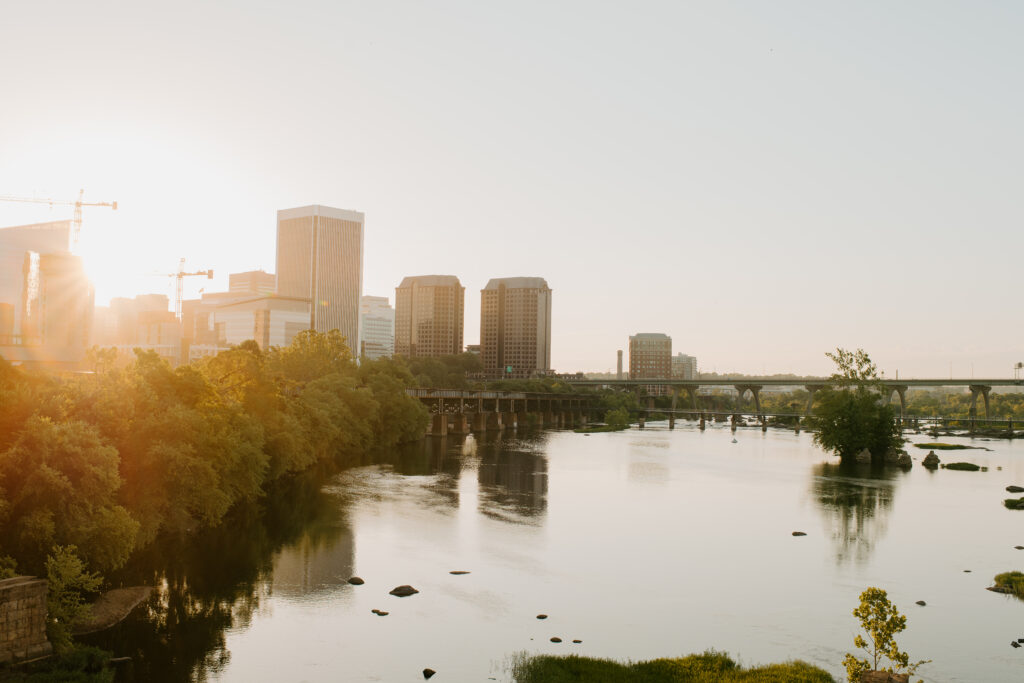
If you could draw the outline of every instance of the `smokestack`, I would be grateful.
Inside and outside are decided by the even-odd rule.
[[[623,351],[618,349],[617,354],[617,373],[616,380],[623,380]]]

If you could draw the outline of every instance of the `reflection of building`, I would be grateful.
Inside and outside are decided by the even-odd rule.
[[[395,319],[395,353],[408,357],[434,357],[462,353],[463,347],[464,289],[455,275],[429,275],[405,277],[396,289]]]
[[[547,474],[548,469],[546,456],[529,453],[498,450],[497,452],[483,453],[478,471],[480,494],[479,506],[484,515],[501,519],[508,519],[510,515],[529,517],[540,515],[546,511],[548,479]]]
[[[14,329],[9,333],[13,336],[22,334],[20,326],[24,315],[24,270],[25,256],[27,252],[34,252],[38,254],[63,253],[68,251],[70,236],[70,221],[51,222],[4,228],[0,228],[0,304],[13,305]]]
[[[390,305],[387,297],[369,296],[363,296],[361,300],[361,345],[360,354],[370,359],[389,357],[394,354],[395,338],[395,311]]]
[[[671,357],[671,376],[675,379],[684,379],[689,380],[698,378],[697,367],[697,358],[680,352]]]
[[[363,213],[316,205],[277,211],[277,293],[285,297],[311,300],[309,328],[321,332],[339,329],[354,354],[359,348],[360,298],[362,294],[363,232],[364,218]]]
[[[481,292],[481,328],[480,337],[481,355],[484,371],[487,375],[522,378],[548,373],[551,368],[551,290],[543,278],[533,277],[492,278]]]
[[[310,302],[306,299],[281,296],[254,296],[226,301],[213,309],[213,328],[216,334],[216,345],[223,347],[239,344],[244,341],[255,340],[262,351],[274,346],[287,346],[298,333],[308,329]]]
[[[260,270],[229,274],[229,293],[266,295],[274,293],[276,289],[276,276],[271,273],[267,273]]]

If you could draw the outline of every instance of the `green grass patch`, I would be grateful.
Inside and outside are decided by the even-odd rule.
[[[628,429],[629,425],[622,426],[604,425],[599,426],[575,428],[574,433],[590,433],[609,432],[622,431]]]
[[[524,654],[515,660],[512,667],[513,679],[518,683],[675,683],[834,683],[834,679],[824,670],[801,661],[793,661],[782,664],[773,664],[746,669],[740,666],[726,654],[708,650],[702,654],[676,658],[659,659],[634,663],[622,663],[611,660],[590,658],[573,655],[561,657],[543,655],[531,657]]]
[[[1012,571],[996,575],[994,579],[996,586],[1009,589],[1017,598],[1024,599],[1024,573],[1017,571]]]
[[[933,442],[929,443],[924,443],[914,444],[915,447],[923,449],[934,450],[954,450],[975,449],[979,447],[960,444],[953,444],[941,442]]]
[[[1024,510],[1024,497],[1016,499],[1004,499],[1004,506],[1009,509],[1014,510]]]
[[[942,465],[943,468],[947,469],[963,471],[977,471],[981,469],[981,467],[975,464],[966,462],[955,462]]]

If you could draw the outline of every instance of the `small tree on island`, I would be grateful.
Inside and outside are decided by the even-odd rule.
[[[883,387],[875,365],[862,349],[852,352],[838,347],[835,353],[825,353],[837,365],[837,371],[829,378],[836,386],[819,390],[814,401],[814,409],[806,424],[814,431],[814,443],[842,458],[852,457],[866,448],[874,456],[880,457],[890,449],[899,447],[902,442],[892,407],[883,401]]]
[[[906,619],[888,599],[886,591],[875,587],[869,587],[860,596],[860,605],[853,611],[853,615],[858,618],[862,627],[869,637],[867,641],[859,633],[854,640],[855,646],[865,651],[870,659],[858,659],[853,653],[848,653],[843,661],[850,683],[859,683],[865,673],[873,671],[885,671],[891,673],[900,673],[905,670],[906,674],[913,675],[918,667],[931,661],[923,660],[911,665],[908,653],[900,651],[895,641],[895,635],[906,629]],[[886,659],[891,665],[880,669]]]

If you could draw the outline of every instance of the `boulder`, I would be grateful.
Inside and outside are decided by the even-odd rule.
[[[1015,493],[1019,493],[1024,492],[1024,487],[1019,486],[1015,485],[1011,485],[1006,487],[1007,492]]]
[[[582,640],[578,639],[574,639],[572,642],[575,644],[579,644],[582,643]]]
[[[885,464],[890,465],[898,465],[899,463],[901,452],[895,448],[891,448],[886,451],[884,458]]]
[[[857,453],[854,459],[856,463],[865,464],[871,464],[872,458],[870,451],[866,448],[861,451],[862,452]]]
[[[807,536],[806,532],[798,531],[792,531],[792,536],[796,537],[803,536]]]
[[[926,602],[922,600],[920,600],[916,602],[917,605],[922,606],[926,606]]]
[[[536,617],[537,619],[542,620],[547,619],[548,617],[548,615],[544,614],[538,614]]]
[[[1013,547],[1018,550],[1024,550],[1024,546],[1017,545],[1017,546]]]
[[[932,469],[938,468],[940,461],[939,457],[935,453],[934,451],[929,451],[929,452],[922,461],[922,465],[927,468]]]
[[[365,583],[363,579],[357,576],[354,576],[348,579],[348,583],[352,585],[362,585]]]
[[[434,670],[429,668],[425,668],[422,672],[424,679],[429,679],[437,673]]]
[[[391,590],[390,594],[395,596],[402,597],[410,596],[419,592],[419,591],[409,585],[401,585]]]
[[[448,572],[452,575],[465,575],[470,573],[469,571],[463,570],[455,570]]]
[[[553,643],[561,643],[562,641],[562,639],[558,637],[553,637],[549,640]]]
[[[906,469],[912,467],[912,459],[910,455],[905,452],[901,452],[901,453],[896,464],[900,467]]]

